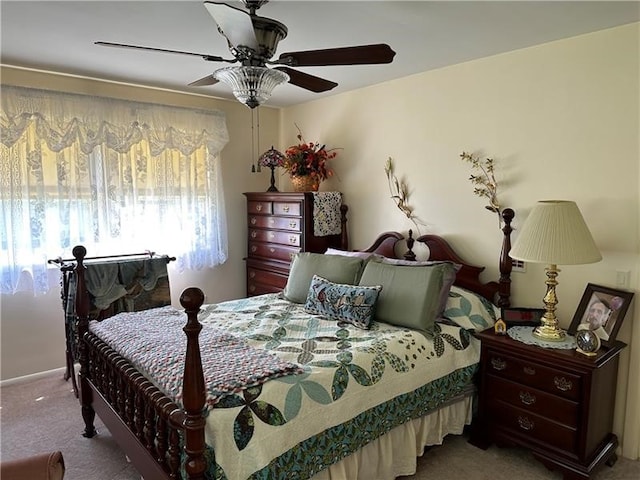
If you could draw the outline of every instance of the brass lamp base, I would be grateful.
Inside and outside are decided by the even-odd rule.
[[[535,328],[532,333],[534,337],[547,341],[553,342],[555,341],[560,342],[565,339],[566,333],[558,325],[558,321],[555,314],[557,299],[555,291],[557,284],[556,278],[558,274],[559,270],[555,264],[551,264],[546,270],[547,279],[546,283],[547,287],[547,291],[543,301],[545,305],[545,313],[541,320],[541,325]]]
[[[542,340],[549,341],[555,341],[560,342],[565,340],[566,332],[556,326],[542,324],[534,329],[532,333],[533,336]]]

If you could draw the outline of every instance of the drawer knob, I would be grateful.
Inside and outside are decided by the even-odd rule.
[[[251,237],[254,238],[258,237],[257,236],[257,232],[253,231],[251,233]]]
[[[288,205],[284,205],[286,206],[283,206],[283,211],[285,212],[289,212],[290,208]]]
[[[257,221],[255,217],[253,217],[250,219],[250,223],[253,225],[255,225]]]
[[[534,422],[532,420],[525,416],[518,416],[518,423],[520,427],[524,430],[529,431],[533,430],[535,426]]]
[[[522,403],[526,405],[533,405],[536,401],[536,397],[530,393],[528,392],[519,392],[519,397]]]
[[[297,228],[297,223],[294,221],[292,221],[289,223],[289,227],[292,228]]]
[[[255,285],[250,285],[249,287],[249,291],[252,292],[254,292],[256,289]]]
[[[292,236],[289,237],[289,241],[291,244],[295,244],[296,242],[297,237],[292,235]]]
[[[255,245],[251,247],[251,252],[254,253],[257,251],[257,247]]]
[[[275,238],[275,234],[273,232],[269,232],[268,236],[270,240],[273,240]]]
[[[256,273],[252,271],[249,273],[249,277],[253,279],[254,277],[255,279]]]
[[[500,358],[492,358],[491,363],[492,367],[496,370],[500,371],[505,369],[507,365],[506,361]]]
[[[275,223],[275,219],[274,218],[270,218],[269,220],[269,224],[272,225],[276,224]]]
[[[269,249],[270,253],[274,253],[275,251],[275,249],[271,247]]]
[[[256,205],[256,211],[260,212],[262,209],[263,208],[261,204],[257,204],[259,205]]]
[[[535,375],[536,373],[536,372],[535,368],[527,366],[526,366],[524,367],[523,368],[523,372],[528,375]]]
[[[571,381],[563,377],[554,377],[554,384],[556,388],[562,391],[568,391],[572,389],[573,385]]]

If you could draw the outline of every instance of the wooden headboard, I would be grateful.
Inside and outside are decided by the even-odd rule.
[[[363,251],[379,254],[389,258],[402,258],[412,261],[416,261],[416,256],[413,250],[414,242],[423,243],[429,249],[429,260],[438,261],[449,261],[459,264],[461,268],[456,275],[455,285],[475,292],[490,300],[500,307],[508,307],[510,303],[510,291],[512,263],[509,253],[511,246],[510,236],[512,231],[511,223],[514,217],[514,210],[507,208],[502,211],[502,217],[504,221],[503,234],[499,265],[500,276],[498,280],[484,283],[480,280],[480,274],[485,270],[485,266],[477,266],[466,263],[453,249],[445,239],[436,235],[423,235],[414,240],[411,229],[406,240],[407,251],[400,257],[396,251],[396,245],[405,238],[401,233],[391,231],[382,233],[369,248]]]

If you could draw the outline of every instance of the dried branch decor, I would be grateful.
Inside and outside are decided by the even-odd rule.
[[[399,180],[394,173],[394,166],[392,158],[390,156],[385,165],[385,173],[387,177],[391,197],[400,211],[414,224],[418,233],[419,233],[419,224],[424,226],[425,224],[414,214],[413,209],[408,203],[409,197],[409,189],[405,182]]]
[[[484,207],[488,210],[498,214],[499,221],[501,226],[502,218],[500,214],[501,210],[497,197],[497,182],[494,175],[494,162],[492,158],[486,158],[482,159],[473,153],[462,152],[459,157],[464,161],[468,162],[472,165],[472,169],[479,172],[477,175],[473,174],[468,178],[474,186],[474,194],[480,197],[487,198],[490,203]]]

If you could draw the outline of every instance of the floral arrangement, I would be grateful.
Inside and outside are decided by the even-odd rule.
[[[319,181],[323,181],[332,176],[335,172],[328,165],[328,161],[337,156],[337,149],[326,149],[326,145],[321,145],[317,142],[306,142],[303,137],[301,132],[297,125],[298,133],[297,138],[301,143],[291,146],[285,150],[285,158],[282,167],[292,176],[310,176],[315,178]]]
[[[471,163],[472,169],[478,171],[478,175],[473,174],[468,178],[474,186],[474,194],[480,197],[486,197],[489,201],[489,205],[485,206],[486,209],[498,214],[500,225],[502,220],[500,215],[501,209],[497,197],[497,182],[494,175],[494,162],[492,158],[481,159],[475,154],[466,152],[462,152],[459,157],[464,161]]]

